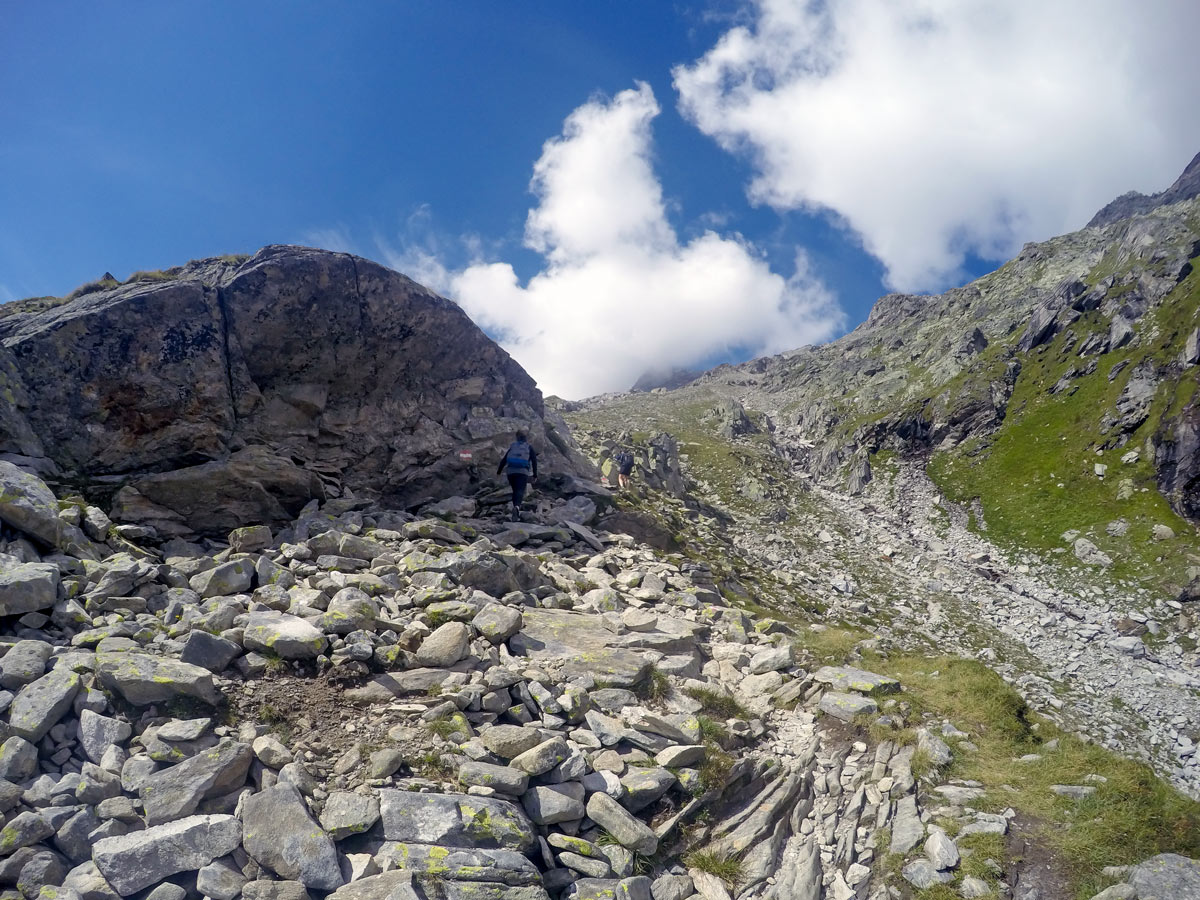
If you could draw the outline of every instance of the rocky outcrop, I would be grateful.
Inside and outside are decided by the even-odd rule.
[[[580,461],[569,462],[570,438],[544,423],[542,398],[531,378],[454,304],[387,268],[351,255],[273,245],[240,264],[217,259],[191,263],[163,280],[133,283],[89,294],[39,313],[13,315],[0,320],[0,387],[9,401],[0,417],[0,455],[99,497],[113,496],[117,519],[152,525],[162,535],[223,533],[240,525],[289,521],[312,499],[364,493],[401,506],[467,490],[494,462],[517,428],[529,429],[546,471],[573,472]]]
[[[1145,213],[1161,205],[1177,203],[1200,195],[1200,154],[1196,154],[1183,173],[1170,188],[1157,194],[1147,195],[1134,191],[1127,192],[1106,205],[1089,221],[1088,227],[1101,227],[1132,216]]]

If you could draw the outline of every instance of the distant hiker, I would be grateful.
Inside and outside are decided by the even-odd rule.
[[[634,458],[632,454],[623,450],[614,455],[614,460],[618,469],[618,485],[621,490],[627,489],[629,485],[629,477],[631,474],[634,463]]]
[[[507,477],[512,489],[512,506],[511,519],[515,522],[520,520],[521,506],[528,482],[537,478],[537,454],[527,440],[526,432],[518,431],[515,436],[515,440],[509,447],[497,469],[497,475],[507,470]]]

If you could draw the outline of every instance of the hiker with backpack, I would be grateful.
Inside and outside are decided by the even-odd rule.
[[[537,454],[528,442],[525,432],[518,431],[513,442],[502,459],[497,469],[497,475],[507,471],[507,477],[512,489],[512,522],[520,521],[521,506],[528,483],[537,479]]]
[[[620,450],[613,458],[618,470],[618,483],[619,489],[624,490],[628,488],[629,484],[629,480],[635,460],[632,454],[624,450]]]

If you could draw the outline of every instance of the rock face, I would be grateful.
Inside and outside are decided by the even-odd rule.
[[[191,263],[166,280],[134,283],[87,295],[37,314],[14,314],[0,321],[0,371],[15,401],[0,419],[0,454],[20,455],[40,469],[81,483],[103,479],[116,490],[116,518],[155,526],[162,534],[221,533],[238,526],[289,521],[310,499],[361,489],[400,504],[466,491],[521,427],[530,430],[545,472],[568,471],[569,439],[544,425],[542,399],[531,378],[453,304],[391,270],[351,255],[272,245],[240,264],[215,259]],[[459,459],[461,450],[472,450],[479,469]],[[50,541],[55,536],[23,523],[22,527]]]

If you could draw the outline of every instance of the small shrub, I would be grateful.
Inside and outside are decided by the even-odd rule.
[[[662,671],[652,668],[649,677],[635,688],[635,693],[642,701],[662,701],[669,697],[673,690],[669,677]]]

